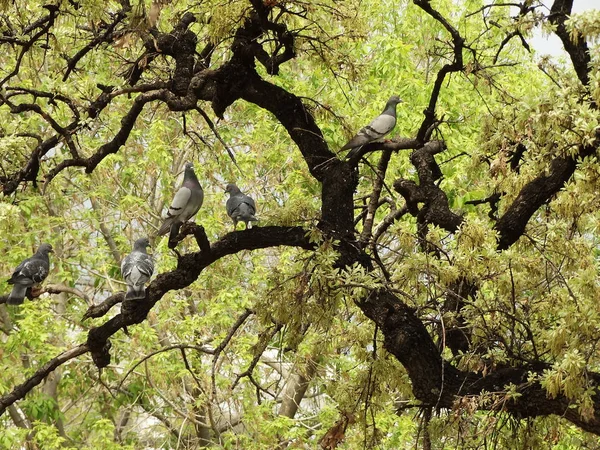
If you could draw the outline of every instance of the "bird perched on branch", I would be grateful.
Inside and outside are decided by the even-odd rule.
[[[49,253],[53,252],[51,244],[43,243],[39,247],[36,253],[31,257],[25,260],[18,265],[8,282],[13,285],[12,290],[7,299],[7,304],[14,305],[18,305],[24,303],[24,298],[28,291],[31,287],[40,283],[46,278],[49,272]]]
[[[396,123],[396,105],[403,102],[399,97],[394,95],[389,98],[384,109],[381,114],[371,121],[368,125],[364,127],[346,144],[340,150],[352,149],[346,156],[346,159],[350,159],[359,152],[362,147],[367,144],[378,140],[382,138],[390,132],[394,127]]]
[[[230,196],[226,203],[226,208],[228,216],[234,221],[234,231],[237,227],[237,222],[244,222],[246,229],[252,228],[251,222],[258,222],[258,219],[254,215],[256,211],[256,206],[254,200],[247,195],[243,194],[239,188],[233,183],[229,183],[226,187],[225,192],[229,193]]]
[[[202,188],[195,174],[193,164],[189,162],[185,164],[184,178],[181,186],[177,192],[169,208],[165,219],[157,234],[161,236],[170,231],[169,241],[173,241],[177,235],[182,224],[192,218],[198,211],[203,203],[204,193]]]
[[[127,292],[125,298],[127,300],[142,299],[146,297],[145,285],[152,276],[154,269],[154,262],[152,257],[148,255],[146,250],[150,245],[148,238],[144,237],[136,240],[134,244],[132,252],[123,259],[121,266],[121,271],[123,278],[127,284]]]

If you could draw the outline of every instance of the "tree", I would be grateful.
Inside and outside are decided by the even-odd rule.
[[[572,0],[554,0],[549,10],[536,0],[510,4],[463,1],[363,2],[357,1],[101,2],[4,5],[1,20],[2,69],[0,76],[2,222],[3,244],[2,273],[8,274],[42,239],[54,245],[53,269],[41,291],[21,308],[0,306],[3,324],[0,414],[6,430],[2,446],[97,448],[187,447],[262,448],[395,448],[416,443],[424,446],[580,445],[600,434],[598,382],[598,208],[598,63],[590,43],[600,23],[597,13],[571,17]],[[158,270],[143,302],[125,302],[118,264],[137,236],[153,235],[185,161],[194,160],[207,195],[196,222],[181,229],[177,256],[162,241],[154,241]],[[391,141],[369,144],[348,161],[336,153],[344,141],[379,112],[392,93],[404,98]],[[251,230],[231,231],[221,194],[229,180],[257,199],[261,224]],[[569,60],[534,59],[527,44],[535,25],[558,35]]]

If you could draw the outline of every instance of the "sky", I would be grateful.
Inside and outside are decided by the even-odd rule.
[[[561,41],[557,36],[553,34],[549,36],[542,36],[541,30],[538,30],[530,41],[532,46],[540,56],[549,54],[553,56],[560,56],[565,54]],[[573,7],[573,13],[579,13],[593,9],[600,9],[600,0],[574,0]],[[552,0],[548,0],[544,2],[549,8],[553,2]]]

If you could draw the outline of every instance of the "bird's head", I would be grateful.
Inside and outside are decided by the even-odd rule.
[[[140,238],[135,241],[134,246],[135,249],[144,249],[144,250],[149,247],[150,247],[150,243],[148,238],[146,237],[142,237],[144,238]]]
[[[38,252],[43,253],[53,253],[53,248],[51,244],[47,243],[42,243],[38,249]]]
[[[395,105],[401,103],[403,103],[403,101],[399,96],[395,95],[394,95],[390,97],[388,101],[388,104],[392,104]]]
[[[240,192],[240,190],[237,186],[237,185],[233,183],[229,183],[226,187],[225,192],[231,194],[229,195],[233,195]]]

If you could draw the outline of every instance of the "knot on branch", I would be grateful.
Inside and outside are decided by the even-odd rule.
[[[97,328],[92,328],[88,334],[87,344],[92,356],[95,365],[100,369],[101,369],[109,365],[111,360],[110,351],[112,345],[109,339],[103,338],[100,333],[96,333],[100,330]]]
[[[168,249],[174,249],[186,236],[190,235],[194,236],[199,247],[202,252],[210,252],[211,250],[210,243],[203,227],[193,222],[187,222],[180,226],[179,232],[173,237],[169,236]]]
[[[445,144],[441,141],[431,141],[413,152],[411,156],[411,161],[417,170],[420,183],[418,184],[410,180],[399,179],[394,182],[394,189],[404,197],[409,211],[412,215],[417,217],[420,224],[424,226],[431,223],[450,232],[456,232],[462,222],[462,218],[450,210],[447,195],[435,182],[443,175],[433,155],[446,150]],[[423,204],[422,208],[418,209],[421,202]]]
[[[416,149],[411,155],[411,161],[417,170],[421,185],[430,185],[442,177],[441,169],[433,156],[446,150],[445,142],[437,140],[435,141],[430,141],[420,148]]]
[[[278,75],[280,65],[294,58],[296,55],[294,48],[295,40],[295,34],[287,29],[286,25],[269,20],[268,15],[268,11],[256,2],[255,9],[249,16],[243,26],[237,30],[232,47],[234,54],[234,58],[239,58],[246,66],[254,66],[254,58],[262,64],[269,75]],[[269,40],[274,42],[271,53],[267,52],[258,39],[268,33],[270,34]]]
[[[112,307],[118,303],[122,302],[124,299],[124,292],[119,292],[104,300],[102,303],[95,305],[91,305],[83,316],[81,321],[83,321],[89,318],[95,318],[104,316]]]
[[[148,300],[148,288],[146,291],[146,298],[142,299],[130,300],[124,299],[121,306],[121,313],[124,319],[124,322],[128,325],[138,324],[143,322],[146,318],[150,310],[154,304]]]
[[[182,32],[186,31],[189,26],[193,23],[197,21],[196,17],[193,13],[189,12],[186,12],[181,18],[179,22],[179,23],[174,26],[174,31],[177,32]]]
[[[183,96],[187,94],[194,71],[196,46],[197,42],[197,34],[188,29],[190,24],[196,21],[196,17],[191,13],[188,12],[182,16],[179,22],[175,25],[170,33],[161,33],[155,28],[151,29],[149,37],[145,40],[146,56],[154,54],[158,52],[162,54],[172,56],[175,60],[175,67],[172,79],[172,92],[177,95]]]
[[[223,66],[218,75],[214,97],[212,99],[212,108],[216,115],[222,119],[225,111],[230,105],[240,97],[242,92],[250,79],[258,77],[253,67],[249,67],[238,63],[232,59],[232,61]]]

